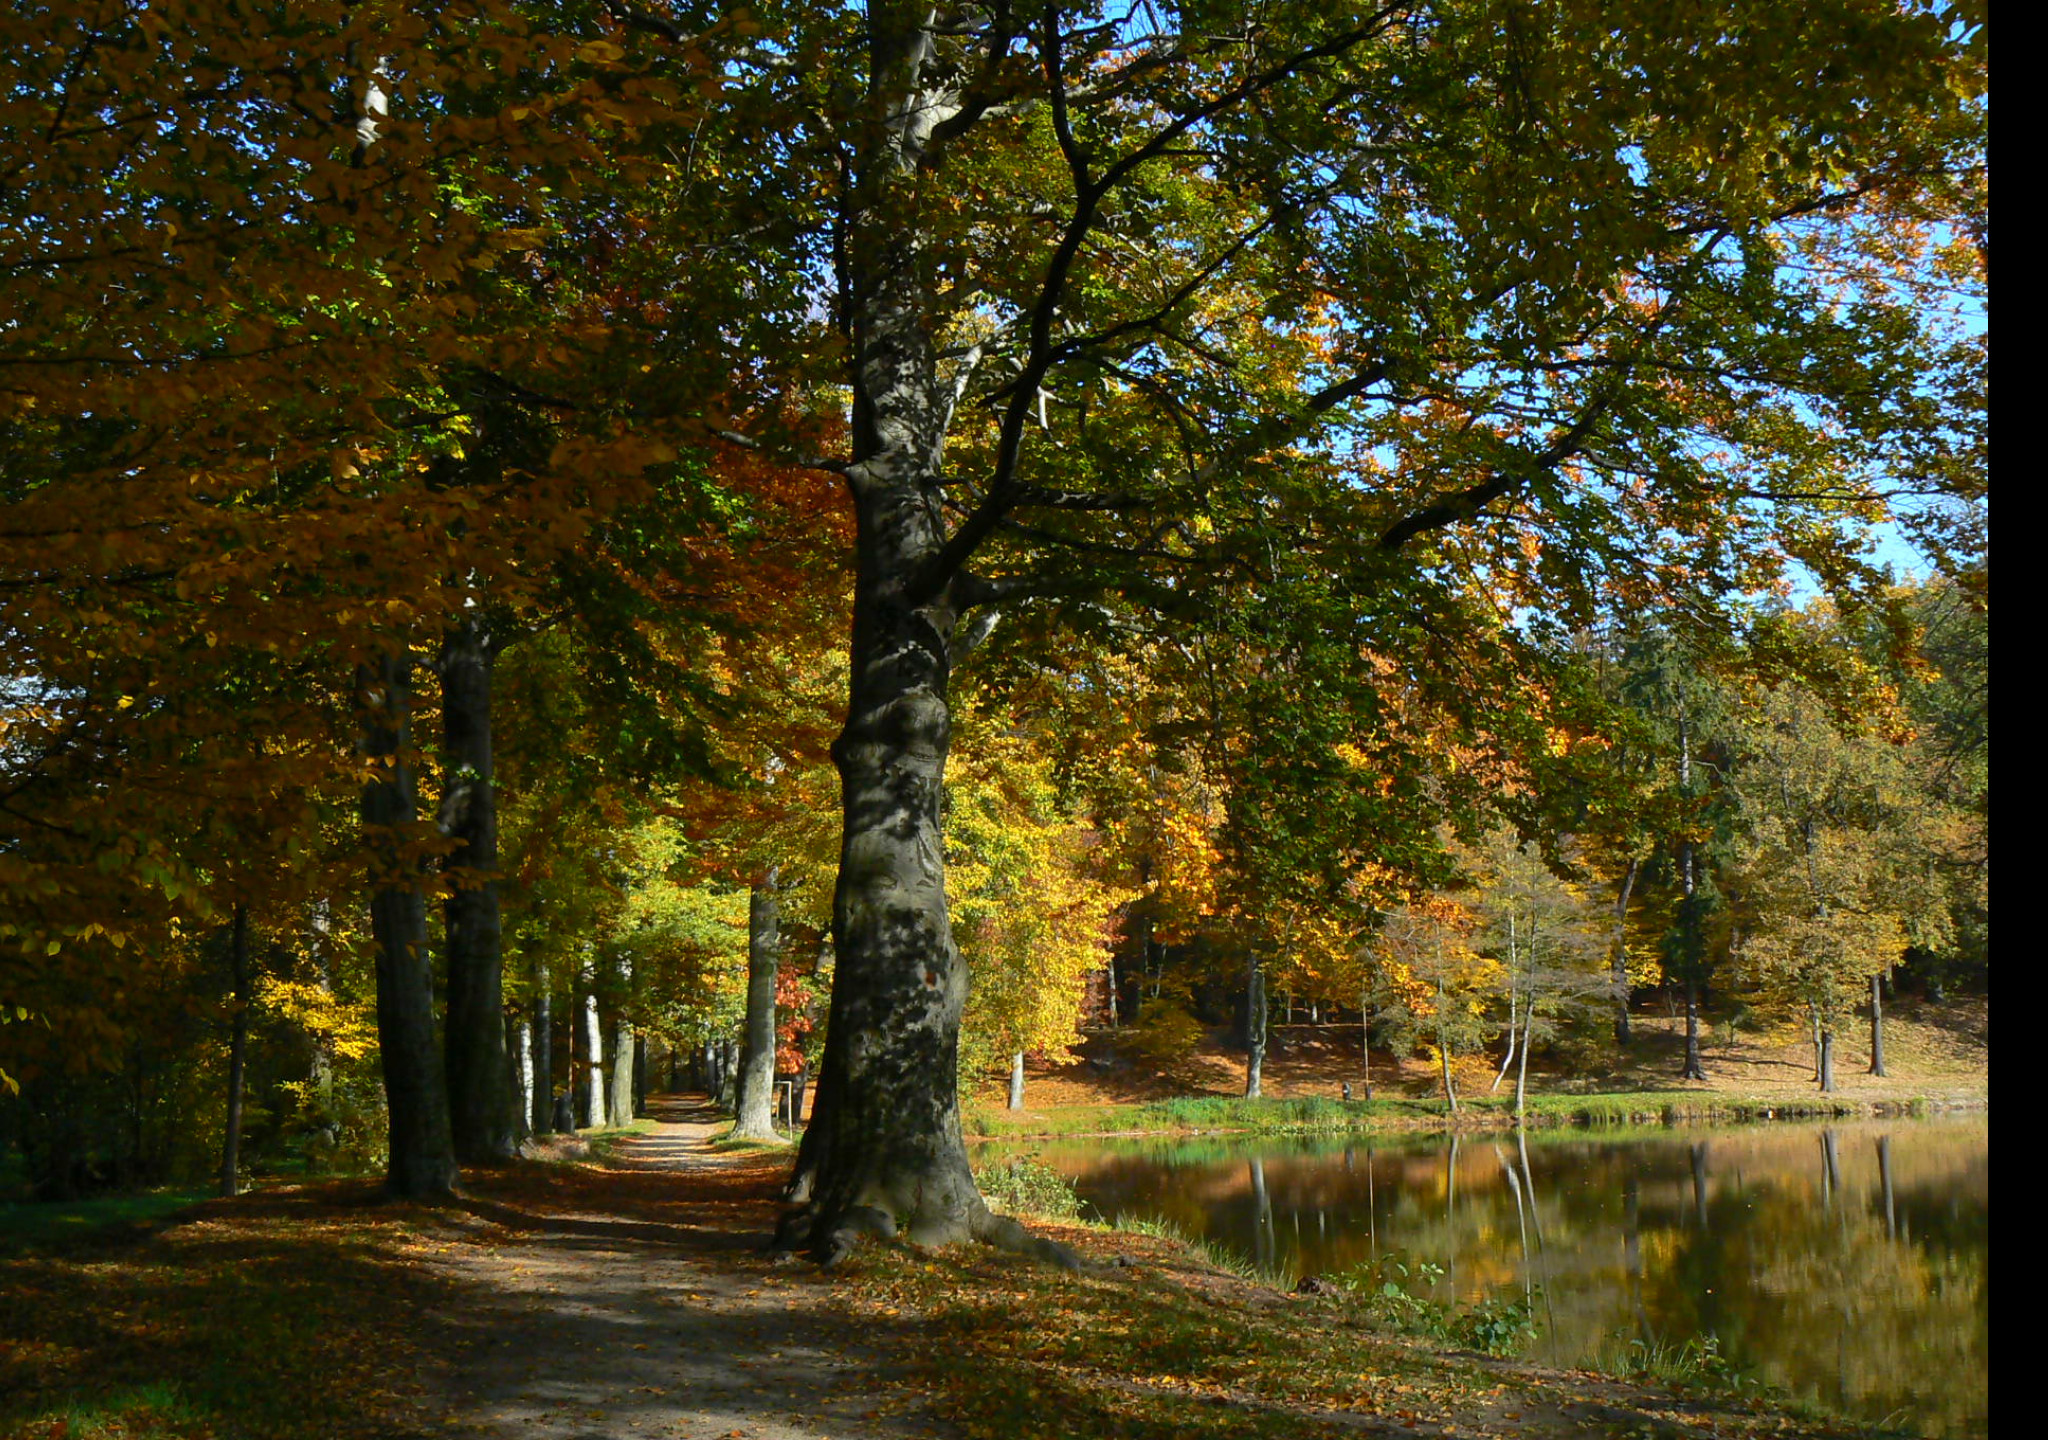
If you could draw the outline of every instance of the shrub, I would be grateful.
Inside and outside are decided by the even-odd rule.
[[[1013,1214],[1028,1214],[1056,1220],[1080,1219],[1082,1203],[1069,1181],[1056,1170],[1025,1157],[1015,1157],[1005,1164],[992,1165],[975,1171],[975,1179],[985,1201],[995,1210]]]

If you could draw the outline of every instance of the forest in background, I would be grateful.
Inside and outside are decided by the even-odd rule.
[[[837,11],[477,4],[431,18],[398,6],[309,6],[252,26],[196,1],[93,13],[10,12],[0,126],[17,156],[0,255],[10,275],[0,467],[0,1126],[25,1196],[283,1172],[385,1168],[401,1193],[427,1193],[555,1128],[621,1123],[671,1065],[733,1098],[739,1134],[767,1133],[779,1078],[812,1085],[833,1041],[834,984],[878,955],[957,1008],[957,1036],[922,1050],[887,1006],[847,1023],[927,1076],[988,1076],[1074,1043],[1087,977],[1108,970],[1109,1019],[1162,1058],[1235,1024],[1255,1091],[1271,996],[1363,1023],[1369,1043],[1404,1053],[1550,1055],[1593,1074],[1625,1039],[1624,993],[1645,985],[1811,1029],[1821,1052],[1896,984],[1985,985],[1988,861],[1979,28],[1960,13],[1831,8],[1787,49],[1811,60],[1857,24],[1849,74],[1774,69],[1738,35],[1748,111],[1722,86],[1597,89],[1712,50],[1629,11],[1532,31],[1517,5],[1192,19],[1186,34],[1086,10],[975,11],[902,53]],[[842,874],[875,824],[860,796],[908,788],[931,816],[897,838],[944,882],[940,929],[908,942],[865,931]],[[878,113],[909,53],[954,106],[914,186],[877,160]],[[904,512],[944,522],[905,549],[910,602],[876,584]],[[1904,583],[1871,558],[1876,533],[1897,528],[1927,555],[1929,577]],[[894,400],[875,354],[898,344],[945,383]],[[872,705],[882,674],[913,649],[940,675]],[[884,465],[904,428],[926,435],[907,491]],[[1499,115],[1458,103],[1451,75],[1514,99]],[[1362,113],[1407,83],[1415,108]]]

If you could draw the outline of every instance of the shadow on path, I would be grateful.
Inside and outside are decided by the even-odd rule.
[[[720,1154],[709,1146],[729,1123],[704,1096],[664,1095],[648,1099],[652,1129],[608,1140],[605,1165],[529,1165],[479,1173],[450,1223],[470,1244],[450,1245],[430,1263],[456,1273],[481,1300],[435,1318],[450,1339],[450,1360],[436,1388],[452,1428],[471,1435],[579,1440],[644,1435],[702,1440],[739,1434],[754,1440],[893,1440],[951,1434],[890,1397],[900,1370],[878,1346],[896,1338],[841,1311],[830,1278],[807,1266],[775,1263],[763,1253],[789,1156],[771,1151]]]

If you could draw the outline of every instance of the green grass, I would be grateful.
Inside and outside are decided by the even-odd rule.
[[[1131,1215],[1118,1220],[1111,1229],[1163,1240],[1180,1248],[1192,1258],[1208,1267],[1273,1289],[1287,1289],[1293,1284],[1293,1275],[1277,1264],[1261,1265],[1255,1258],[1233,1247],[1192,1235],[1171,1221]]]
[[[1461,1099],[1458,1114],[1451,1117],[1440,1098],[1426,1101],[1407,1098],[1343,1101],[1318,1097],[1256,1100],[1221,1096],[1194,1096],[1128,1105],[1078,1105],[1012,1112],[991,1106],[968,1105],[963,1116],[968,1135],[982,1137],[1224,1132],[1308,1134],[1478,1127],[1507,1128],[1514,1124],[1512,1097],[1482,1096]],[[1924,1098],[1869,1101],[1837,1096],[1747,1096],[1672,1090],[1531,1095],[1525,1103],[1525,1123],[1534,1126],[1611,1127],[1812,1118],[1843,1118],[1876,1113],[1923,1113],[1930,1102]]]
[[[209,1187],[160,1190],[98,1197],[74,1202],[34,1202],[0,1205],[0,1249],[14,1250],[63,1242],[112,1227],[145,1223],[177,1212],[210,1197],[216,1192]]]

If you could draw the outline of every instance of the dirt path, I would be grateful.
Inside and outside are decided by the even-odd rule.
[[[786,1159],[716,1154],[709,1142],[726,1127],[709,1106],[683,1097],[654,1099],[652,1130],[619,1140],[608,1158],[621,1205],[598,1212],[559,1208],[549,1197],[479,1179],[466,1213],[450,1220],[452,1242],[427,1258],[477,1298],[457,1312],[432,1315],[450,1345],[446,1365],[427,1383],[457,1433],[581,1440],[626,1436],[747,1437],[751,1440],[897,1440],[950,1433],[921,1416],[890,1350],[844,1314],[827,1280],[807,1265],[771,1262],[761,1251],[773,1213],[772,1186]],[[698,1215],[661,1201],[662,1181],[671,1172],[716,1170],[730,1174],[739,1193],[722,1216]]]

